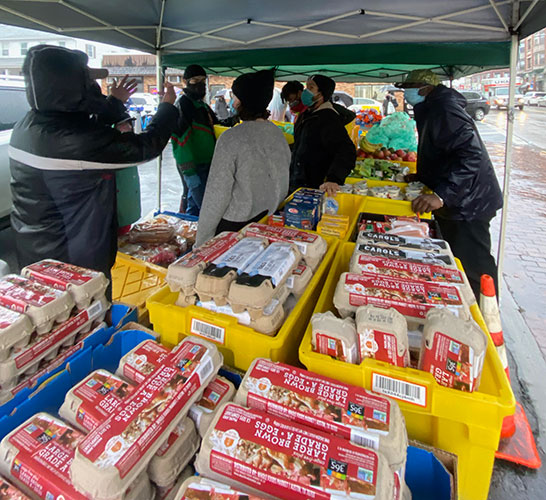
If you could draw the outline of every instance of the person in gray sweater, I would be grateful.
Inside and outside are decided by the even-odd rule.
[[[224,132],[217,141],[213,157],[200,215],[196,241],[197,247],[222,231],[237,231],[243,228],[246,224],[260,220],[263,216],[273,213],[288,193],[291,154],[287,143],[281,130],[268,120],[267,106],[272,97],[274,86],[274,71],[269,70],[241,75],[233,82],[234,106],[243,123]]]

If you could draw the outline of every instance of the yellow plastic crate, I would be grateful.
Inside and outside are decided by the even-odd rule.
[[[414,395],[419,404],[397,400],[405,417],[409,437],[458,455],[459,500],[486,500],[503,419],[515,412],[515,399],[494,345],[489,335],[487,350],[479,391],[467,393],[438,385],[431,374],[416,369],[395,367],[383,362],[367,359],[359,365],[345,363],[312,351],[312,328],[309,324],[299,350],[299,359],[310,371],[337,379],[343,382],[373,390],[372,380],[374,376],[382,376],[411,384],[405,388]],[[336,311],[332,301],[340,274],[349,269],[349,263],[355,244],[342,242],[338,250],[322,292],[316,304],[314,312]],[[477,306],[472,306],[471,311],[474,318],[486,333],[487,329]],[[417,399],[417,390],[422,397]]]
[[[211,336],[206,338],[215,341],[224,358],[224,364],[246,371],[256,357],[265,357],[273,360],[294,364],[298,364],[298,348],[320,293],[340,240],[332,237],[324,237],[328,244],[328,250],[323,260],[317,269],[306,290],[276,336],[272,337],[260,333],[247,326],[240,325],[234,317],[209,311],[198,306],[180,307],[175,305],[178,294],[171,292],[168,286],[163,287],[148,299],[147,304],[154,330],[159,333],[161,342],[168,347],[178,344],[184,337],[192,334],[194,321],[202,322],[210,327]]]
[[[416,216],[411,207],[411,202],[403,200],[393,200],[368,196],[360,197],[364,199],[361,206],[360,212],[374,213],[376,214],[400,216]],[[368,185],[371,187],[390,184],[396,184],[383,181],[368,181]],[[425,213],[420,215],[421,218],[428,219],[432,217],[431,213]],[[402,186],[403,186],[402,182],[397,184]]]
[[[339,204],[338,215],[344,215],[349,216],[349,227],[345,236],[341,241],[349,241],[352,236],[357,223],[359,214],[363,211],[361,208],[364,197],[348,193],[337,193],[335,199]],[[278,208],[279,210],[283,209],[287,202],[293,198],[294,194],[293,193],[285,199]],[[260,220],[260,222],[266,224],[269,216],[266,216]]]
[[[142,261],[119,251],[116,257],[116,261],[112,271],[112,288],[113,300],[136,306],[138,307],[139,322],[147,321],[146,299],[165,284],[166,269],[162,267]]]

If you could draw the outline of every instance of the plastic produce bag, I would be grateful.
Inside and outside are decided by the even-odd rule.
[[[404,112],[397,112],[385,117],[380,123],[373,126],[368,133],[366,137],[370,143],[375,144],[382,143],[386,148],[403,149],[407,149],[414,152],[417,148],[417,142],[416,125],[414,120],[410,118],[408,114]]]

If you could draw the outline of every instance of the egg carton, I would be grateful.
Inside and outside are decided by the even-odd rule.
[[[34,328],[30,318],[26,315],[10,309],[0,306],[0,362],[7,360],[11,353],[13,348],[23,348],[27,346],[30,341]]]
[[[46,336],[37,337],[35,342],[24,347],[14,349],[9,358],[0,364],[0,390],[4,391],[12,389],[21,381],[21,377],[34,375],[40,368],[41,360],[52,361],[57,357],[61,348],[74,345],[78,333],[90,329],[95,321],[103,319],[108,309],[108,303],[104,301],[99,301],[94,303],[88,308],[80,312],[73,317],[67,320]]]
[[[69,292],[79,310],[86,309],[94,301],[100,300],[104,295],[108,286],[109,281],[102,272],[92,270],[50,259],[46,259],[23,268],[21,272],[22,275],[42,284],[55,289]]]
[[[11,274],[0,279],[0,305],[25,314],[31,319],[38,335],[43,335],[49,332],[55,323],[63,323],[68,319],[75,304],[69,293],[45,286],[37,282],[21,276]]]

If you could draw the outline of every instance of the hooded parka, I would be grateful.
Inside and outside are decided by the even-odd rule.
[[[23,67],[31,111],[14,127],[9,147],[13,202],[11,221],[15,233],[19,264],[24,266],[44,258],[51,258],[104,272],[109,277],[117,249],[117,230],[115,170],[145,162],[159,155],[167,143],[177,121],[178,113],[174,105],[162,103],[151,123],[143,134],[122,133],[112,127],[125,113],[124,104],[116,98],[103,96],[97,83],[91,79],[87,65],[87,57],[83,52],[42,45],[30,49]]]

